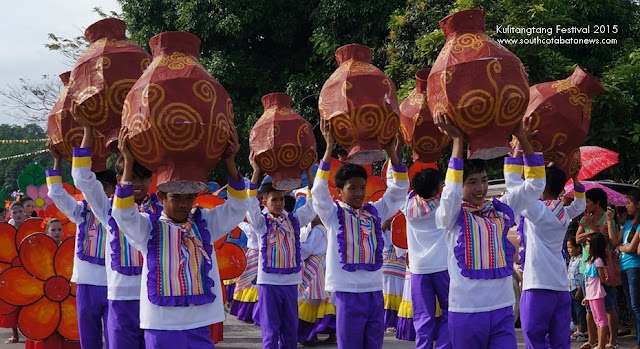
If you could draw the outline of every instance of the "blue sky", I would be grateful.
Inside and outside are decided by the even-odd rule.
[[[19,83],[19,78],[26,78],[37,80],[44,74],[56,76],[72,68],[70,64],[62,55],[48,50],[43,45],[48,42],[47,33],[53,33],[62,37],[74,37],[83,35],[85,28],[101,18],[92,9],[99,6],[104,12],[115,11],[120,13],[120,7],[116,0],[13,0],[3,2],[3,8],[0,14],[0,87],[4,88],[7,84],[15,85]],[[7,115],[7,110],[0,105],[0,123],[19,124],[24,123]]]

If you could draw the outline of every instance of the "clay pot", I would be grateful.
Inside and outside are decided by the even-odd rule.
[[[85,120],[110,143],[116,141],[120,129],[123,104],[128,92],[149,64],[150,58],[147,52],[137,45],[127,40],[125,34],[126,26],[124,21],[114,18],[106,18],[94,23],[85,30],[85,36],[90,44],[88,48],[78,60],[72,71],[69,86],[69,93],[73,99],[72,112]],[[114,152],[117,148],[117,143],[109,144],[109,149]]]
[[[181,185],[196,185],[201,191],[205,189],[206,175],[220,160],[226,150],[233,125],[233,109],[231,99],[225,90],[202,66],[199,61],[200,39],[191,33],[183,32],[164,32],[151,38],[149,42],[153,55],[153,60],[146,71],[137,81],[127,96],[124,106],[122,123],[128,130],[130,139],[129,146],[137,161],[157,173],[157,190],[168,192],[178,190]]]
[[[397,133],[399,125],[399,110],[395,86],[393,82],[381,71],[371,64],[371,51],[367,46],[356,44],[350,44],[339,48],[335,54],[339,67],[324,84],[320,93],[319,104],[319,110],[322,118],[331,122],[335,141],[348,151],[349,161],[358,164],[368,164],[383,159],[384,155],[381,150],[384,144],[388,143]]]
[[[447,40],[432,68],[427,81],[428,99],[429,108],[433,114],[442,113],[454,121],[464,133],[468,144],[468,158],[492,159],[507,154],[510,149],[508,142],[513,131],[524,115],[529,99],[529,88],[528,77],[520,60],[515,55],[485,34],[484,11],[475,9],[457,12],[446,17],[439,22]]]
[[[316,154],[316,145],[312,125],[304,119],[291,108],[291,97],[284,93],[271,93],[262,97],[262,103],[265,109],[263,114],[253,127],[250,134],[249,145],[261,170],[269,174],[272,178],[273,186],[279,190],[286,190],[299,188],[301,184],[301,174],[315,162]]]
[[[591,107],[593,97],[604,90],[603,85],[593,76],[577,65],[572,75],[567,79],[537,84],[530,88],[530,101],[525,115],[532,118],[533,126],[539,133],[530,141],[535,151],[543,153],[546,162],[553,162],[564,170],[569,178],[579,170],[580,156],[578,149],[584,142],[589,132],[591,117]]]
[[[63,87],[58,98],[50,111],[47,123],[47,133],[51,144],[57,153],[63,158],[71,162],[73,153],[73,147],[80,147],[84,134],[84,130],[74,119],[70,112],[71,104],[71,97],[68,93],[68,85],[71,72],[69,71],[60,75]],[[106,161],[110,154],[106,149],[104,136],[94,130],[92,146],[92,171],[97,172],[106,170]]]
[[[441,133],[439,129],[433,124],[433,117],[429,109],[427,101],[427,78],[431,69],[420,70],[416,74],[416,86],[409,95],[400,105],[400,127],[402,136],[405,142],[412,149],[414,161],[433,162],[439,159],[443,149],[450,143],[451,139],[445,134]]]

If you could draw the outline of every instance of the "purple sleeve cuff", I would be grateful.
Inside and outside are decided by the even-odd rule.
[[[523,157],[505,157],[504,164],[507,165],[523,165],[524,162]]]
[[[319,168],[321,170],[325,171],[329,171],[330,169],[330,163],[327,163],[323,161],[320,161]]]
[[[119,198],[126,198],[132,196],[133,196],[134,190],[132,185],[129,185],[123,186],[119,183],[116,187],[115,195]]]
[[[464,168],[464,161],[463,159],[451,157],[449,161],[448,167],[449,169],[458,170],[463,170]]]
[[[392,166],[392,170],[395,172],[400,172],[398,173],[407,172],[407,168],[405,164],[401,162],[400,161],[400,165],[397,166],[393,165]]]
[[[574,191],[577,192],[585,192],[585,186],[582,184],[577,184],[579,185],[574,184]]]
[[[536,153],[532,155],[524,155],[524,162],[525,166],[532,167],[540,166],[544,166],[544,159],[542,153]]]
[[[73,157],[91,157],[91,148],[89,147],[85,148],[79,147],[74,147],[73,150]]]
[[[239,179],[240,180],[236,181],[230,176],[228,176],[228,183],[230,187],[236,190],[244,190],[246,189],[245,185],[244,178],[240,173],[238,170]]]
[[[59,170],[47,170],[46,172],[46,176],[48,177],[57,176],[61,176],[61,171]]]
[[[251,190],[257,190],[259,187],[260,186],[256,183],[250,183],[249,188]]]

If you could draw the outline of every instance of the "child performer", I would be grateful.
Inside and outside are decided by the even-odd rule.
[[[413,308],[413,322],[416,333],[416,349],[433,348],[434,337],[438,338],[436,348],[451,348],[447,321],[448,315],[449,275],[447,268],[447,248],[444,232],[436,226],[436,220],[435,213],[440,201],[439,193],[442,189],[442,179],[438,171],[434,169],[424,169],[416,174],[412,180],[412,190],[407,197],[403,210],[407,221],[407,239],[411,261],[409,268],[411,275],[411,296]],[[436,317],[436,299],[441,308],[441,315],[438,321]]]
[[[113,206],[112,215],[119,227],[128,227],[122,230],[131,245],[143,253],[142,279],[140,294],[140,326],[144,331],[145,346],[149,349],[202,348],[214,348],[208,325],[224,321],[221,283],[213,243],[233,229],[243,219],[248,207],[248,202],[243,178],[236,168],[234,158],[239,148],[237,132],[234,126],[229,142],[232,154],[224,160],[229,176],[228,201],[213,209],[192,209],[199,186],[172,182],[170,192],[162,192],[163,186],[159,186],[158,197],[165,209],[160,216],[146,212],[140,212],[134,201],[133,171],[135,160],[128,147],[128,134],[126,129],[121,130],[119,138],[119,148],[124,160],[124,170],[121,182],[117,187]]]
[[[298,342],[304,345],[318,343],[317,333],[329,333],[328,343],[335,343],[336,339],[335,332],[335,305],[330,301],[331,296],[324,290],[325,283],[326,253],[327,244],[326,229],[322,224],[320,218],[316,216],[312,222],[306,240],[301,243],[301,259],[305,262],[302,276],[301,295],[298,305],[299,320],[298,331]]]
[[[398,314],[403,296],[403,289],[405,284],[406,268],[406,250],[398,248],[393,245],[391,234],[391,220],[385,220],[382,224],[383,237],[384,241],[382,270],[383,278],[384,319],[385,332],[395,332],[398,325]]]
[[[9,209],[10,218],[9,224],[13,225],[17,230],[21,226],[24,221],[29,218],[26,215],[24,207],[22,203],[18,201],[15,201],[10,204]]]
[[[102,338],[104,333],[105,345],[109,349],[109,338],[106,327],[108,323],[107,280],[105,265],[105,244],[108,231],[107,222],[101,223],[97,218],[95,212],[91,209],[86,201],[77,201],[63,189],[60,171],[60,156],[53,148],[48,147],[54,159],[54,169],[47,172],[48,195],[60,210],[64,214],[78,226],[75,238],[76,250],[71,281],[77,283],[76,300],[77,304],[80,341],[82,348],[102,348]],[[114,173],[110,171],[96,172],[96,177],[101,184],[106,196],[112,196],[117,181]]]
[[[545,182],[542,154],[534,154],[522,125],[518,125],[514,134],[521,142],[525,157],[525,182],[514,188],[499,199],[487,200],[488,180],[486,172],[486,163],[482,160],[470,160],[465,163],[463,159],[463,134],[447,116],[437,113],[434,117],[434,124],[453,138],[453,149],[440,202],[436,212],[436,225],[445,231],[449,253],[448,266],[450,281],[448,320],[452,348],[512,349],[517,347],[512,306],[515,301],[512,280],[514,247],[507,238],[507,232],[514,222],[514,218],[541,196]],[[522,158],[505,158],[505,173],[521,174]],[[504,176],[508,181],[511,176]]]
[[[58,246],[61,244],[61,239],[63,235],[63,229],[62,224],[60,220],[56,218],[51,218],[46,221],[45,226],[45,233],[55,241]]]
[[[109,233],[106,238],[105,260],[108,285],[107,297],[108,301],[108,317],[107,330],[110,340],[108,349],[131,348],[144,348],[144,335],[140,327],[140,291],[142,268],[142,254],[130,245],[122,231],[127,226],[118,226],[111,215],[112,198],[106,196],[101,184],[91,170],[91,148],[93,129],[82,118],[75,118],[84,129],[84,135],[81,147],[73,149],[72,175],[75,185],[83,194],[99,221],[107,224]],[[134,193],[134,200],[138,209],[158,215],[162,212],[162,206],[155,200],[149,199],[147,192],[151,182],[152,172],[135,162],[133,168],[132,184]],[[116,168],[118,175],[123,176],[123,160],[121,156],[116,163]]]
[[[546,184],[541,200],[537,200],[522,212],[523,233],[526,238],[526,242],[522,292],[520,303],[520,311],[523,336],[528,348],[546,348],[545,339],[548,335],[551,348],[570,348],[570,337],[566,335],[570,332],[571,310],[571,299],[562,248],[565,233],[569,222],[583,212],[586,206],[584,186],[579,183],[577,173],[573,176],[575,199],[568,207],[558,198],[563,191],[566,178],[565,172],[556,166],[546,167]],[[509,173],[513,183],[523,180],[521,176]],[[545,308],[539,305],[545,303]]]
[[[384,311],[382,291],[382,257],[383,241],[381,223],[396,213],[405,199],[409,184],[405,165],[401,163],[397,156],[400,143],[395,140],[385,146],[385,150],[390,158],[393,172],[386,191],[380,200],[372,204],[363,202],[366,193],[367,173],[362,166],[351,164],[343,164],[335,175],[336,186],[341,200],[334,202],[328,189],[328,180],[332,150],[335,142],[330,124],[323,120],[321,124],[321,131],[326,141],[327,147],[316,176],[316,184],[312,190],[314,207],[326,228],[328,236],[326,283],[326,291],[335,292],[337,325],[338,348],[351,349],[365,348],[374,349],[382,347],[384,332]]]
[[[21,308],[19,308],[9,314],[4,315],[0,315],[0,328],[12,328],[12,335],[10,338],[6,339],[4,343],[19,343],[18,320],[18,316]],[[22,203],[18,201],[15,201],[10,204],[9,209],[11,220],[10,218],[9,224],[13,225],[17,230],[25,219],[25,213],[24,208]]]
[[[246,251],[247,264],[245,270],[236,280],[236,285],[233,296],[233,299],[229,313],[237,317],[238,320],[249,323],[254,322],[254,307],[257,313],[258,290],[256,282],[258,266],[259,244],[257,235],[249,223],[241,222],[238,226],[247,237],[247,253]]]
[[[262,185],[263,202],[267,212],[263,214],[260,209],[258,200],[252,199],[247,214],[247,219],[259,237],[260,247],[259,251],[257,284],[258,288],[260,325],[262,332],[262,342],[263,348],[297,348],[298,318],[297,289],[302,280],[301,272],[302,264],[300,246],[300,226],[306,226],[317,216],[313,209],[311,196],[307,202],[294,213],[287,212],[284,208],[285,203],[284,192],[274,188],[270,182]],[[253,171],[249,193],[250,198],[256,198],[260,169],[252,156],[250,160]],[[309,181],[309,186],[313,186],[313,175],[310,166],[306,171]]]

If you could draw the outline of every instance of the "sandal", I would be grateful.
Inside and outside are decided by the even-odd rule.
[[[614,345],[608,344],[604,347],[607,349],[618,349],[618,345]]]
[[[18,343],[19,341],[19,339],[15,337],[11,337],[4,341],[5,344],[14,343]]]
[[[578,348],[580,349],[593,349],[597,348],[598,344],[596,343],[589,343],[588,341],[584,343]]]

